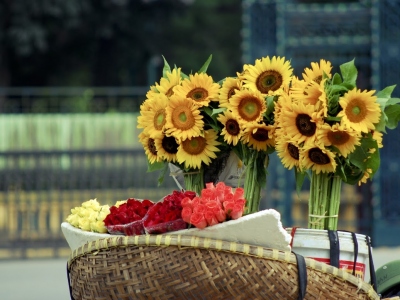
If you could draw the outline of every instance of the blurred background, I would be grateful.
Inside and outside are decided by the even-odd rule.
[[[148,88],[161,78],[164,56],[171,66],[176,65],[186,73],[198,70],[211,53],[213,57],[208,73],[217,81],[241,71],[243,63],[253,63],[256,58],[275,55],[289,57],[296,74],[301,75],[302,70],[323,58],[332,62],[338,72],[339,65],[354,59],[358,70],[358,86],[363,89],[380,89],[400,82],[400,1],[376,0],[319,1],[315,0],[140,0],[0,0],[0,259],[60,258],[66,261],[70,251],[59,227],[73,207],[95,197],[102,205],[131,197],[158,200],[176,188],[174,181],[167,175],[163,185],[157,186],[158,173],[146,173],[147,166],[146,157],[137,137],[136,118]],[[344,185],[339,228],[372,236],[373,246],[400,246],[400,228],[399,173],[400,131],[396,129],[384,136],[380,173],[369,183],[360,187]],[[282,168],[273,154],[269,169],[268,186],[263,197],[262,208],[274,208],[281,212],[283,226],[306,226],[307,192],[302,193],[300,198],[296,197],[293,173]],[[400,88],[396,88],[393,96],[399,97]]]

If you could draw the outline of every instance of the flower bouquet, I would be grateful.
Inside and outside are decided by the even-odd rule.
[[[301,79],[294,77],[289,88],[285,89],[281,94],[275,106],[275,135],[277,155],[281,158],[282,164],[289,169],[294,169],[296,180],[296,188],[299,192],[306,177],[310,178],[310,187],[308,227],[314,229],[337,230],[342,182],[350,184],[361,184],[372,178],[378,169],[380,164],[379,151],[382,146],[382,136],[387,128],[392,129],[396,127],[399,120],[400,112],[399,99],[390,97],[395,86],[388,87],[377,93],[371,89],[363,91],[357,88],[356,82],[357,76],[357,70],[354,64],[354,60],[340,65],[340,73],[332,74],[332,66],[330,62],[321,59],[319,63],[312,63],[310,68],[305,68]]]

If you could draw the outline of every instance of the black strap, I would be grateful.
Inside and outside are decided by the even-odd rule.
[[[338,268],[339,268],[339,262],[340,248],[338,234],[336,230],[328,230],[328,236],[330,243],[330,265],[335,267]]]
[[[356,271],[358,255],[358,241],[356,235],[356,233],[350,231],[344,230],[338,230],[341,232],[346,232],[351,234],[353,242],[354,248],[353,252],[354,254],[353,268],[352,275],[355,276],[356,276]]]
[[[67,272],[68,288],[69,286],[70,299],[73,300],[74,300],[72,293],[72,289],[70,281],[70,272],[68,266],[68,261],[67,264],[67,269],[66,267]]]
[[[372,249],[371,240],[369,236],[366,236],[366,242],[368,246],[369,261],[370,277],[370,281],[373,288],[375,292],[377,292],[376,275],[373,260],[372,253]]]
[[[302,300],[305,298],[307,286],[307,271],[306,264],[305,260],[303,256],[295,253],[293,252],[296,257],[297,264],[298,270],[298,279],[299,291],[298,300]]]

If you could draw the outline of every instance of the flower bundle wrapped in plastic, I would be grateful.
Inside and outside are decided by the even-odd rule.
[[[130,236],[133,235],[139,235],[145,233],[143,223],[143,219],[148,211],[154,204],[152,201],[146,199],[144,200],[139,200],[134,198],[130,198],[125,201],[121,203],[118,203],[110,208],[110,212],[104,220],[106,226],[109,233],[114,234],[121,234]]]
[[[153,206],[149,209],[146,215],[143,219],[143,223],[145,232],[149,234],[162,233],[184,229],[188,228],[188,224],[183,220],[181,215],[182,211],[182,206],[181,201],[185,198],[193,199],[196,194],[192,191],[173,191],[172,193],[164,197],[162,201],[158,202]]]
[[[244,198],[244,189],[239,187],[234,190],[233,192],[232,187],[226,185],[222,182],[218,182],[214,187],[214,183],[207,183],[206,188],[201,191],[201,196],[197,196],[192,199],[187,197],[182,200],[182,219],[186,222],[191,224],[200,229],[220,223],[232,219],[238,219],[243,215],[245,208],[246,201]]]
[[[83,202],[81,206],[71,209],[71,214],[67,217],[66,221],[73,226],[81,229],[85,231],[89,231],[101,233],[106,233],[107,229],[105,226],[104,219],[110,213],[109,205],[100,205],[97,199],[90,199],[90,200]]]

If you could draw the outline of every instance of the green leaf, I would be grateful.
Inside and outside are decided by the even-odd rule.
[[[335,85],[339,85],[342,83],[342,79],[340,75],[341,74],[335,73],[332,78],[332,84]]]
[[[212,59],[212,55],[210,55],[206,62],[203,65],[198,72],[199,73],[206,73],[207,70],[210,63]]]
[[[358,73],[357,69],[354,64],[354,58],[353,60],[348,62],[341,65],[340,66],[341,73],[343,78],[343,82],[346,83],[347,83],[354,87],[356,86],[356,81]]]
[[[369,136],[365,138],[361,139],[361,144],[355,148],[355,149],[349,156],[349,160],[351,164],[352,164],[364,172],[368,169],[371,169],[373,175],[378,169],[380,164],[379,149],[377,143],[377,141],[373,139],[370,133]],[[370,150],[372,149],[376,149],[371,154]]]
[[[378,98],[384,98],[388,99],[390,98],[393,91],[396,86],[397,85],[391,85],[393,86],[389,86],[378,92],[376,95]]]
[[[219,108],[215,109],[215,107],[212,111],[212,115],[211,113],[212,117],[213,115],[217,115],[224,112],[225,110],[226,112],[226,108]]]
[[[391,105],[386,107],[384,112],[387,117],[386,123],[386,127],[390,129],[394,129],[397,127],[398,123],[400,120],[400,105]]]
[[[344,83],[337,85],[333,85],[329,87],[330,94],[334,94],[342,92],[344,92],[348,91],[348,88],[346,87]]]
[[[159,186],[163,183],[165,176],[165,175],[169,169],[168,163],[164,163],[164,167],[162,168],[158,178],[158,186]]]
[[[167,61],[163,55],[162,55],[164,62],[163,73],[163,77],[167,77],[166,74],[167,72],[171,73],[171,69]]]
[[[147,172],[151,172],[163,169],[165,166],[166,162],[157,162],[151,163],[148,161],[147,160],[148,164],[148,167]]]

